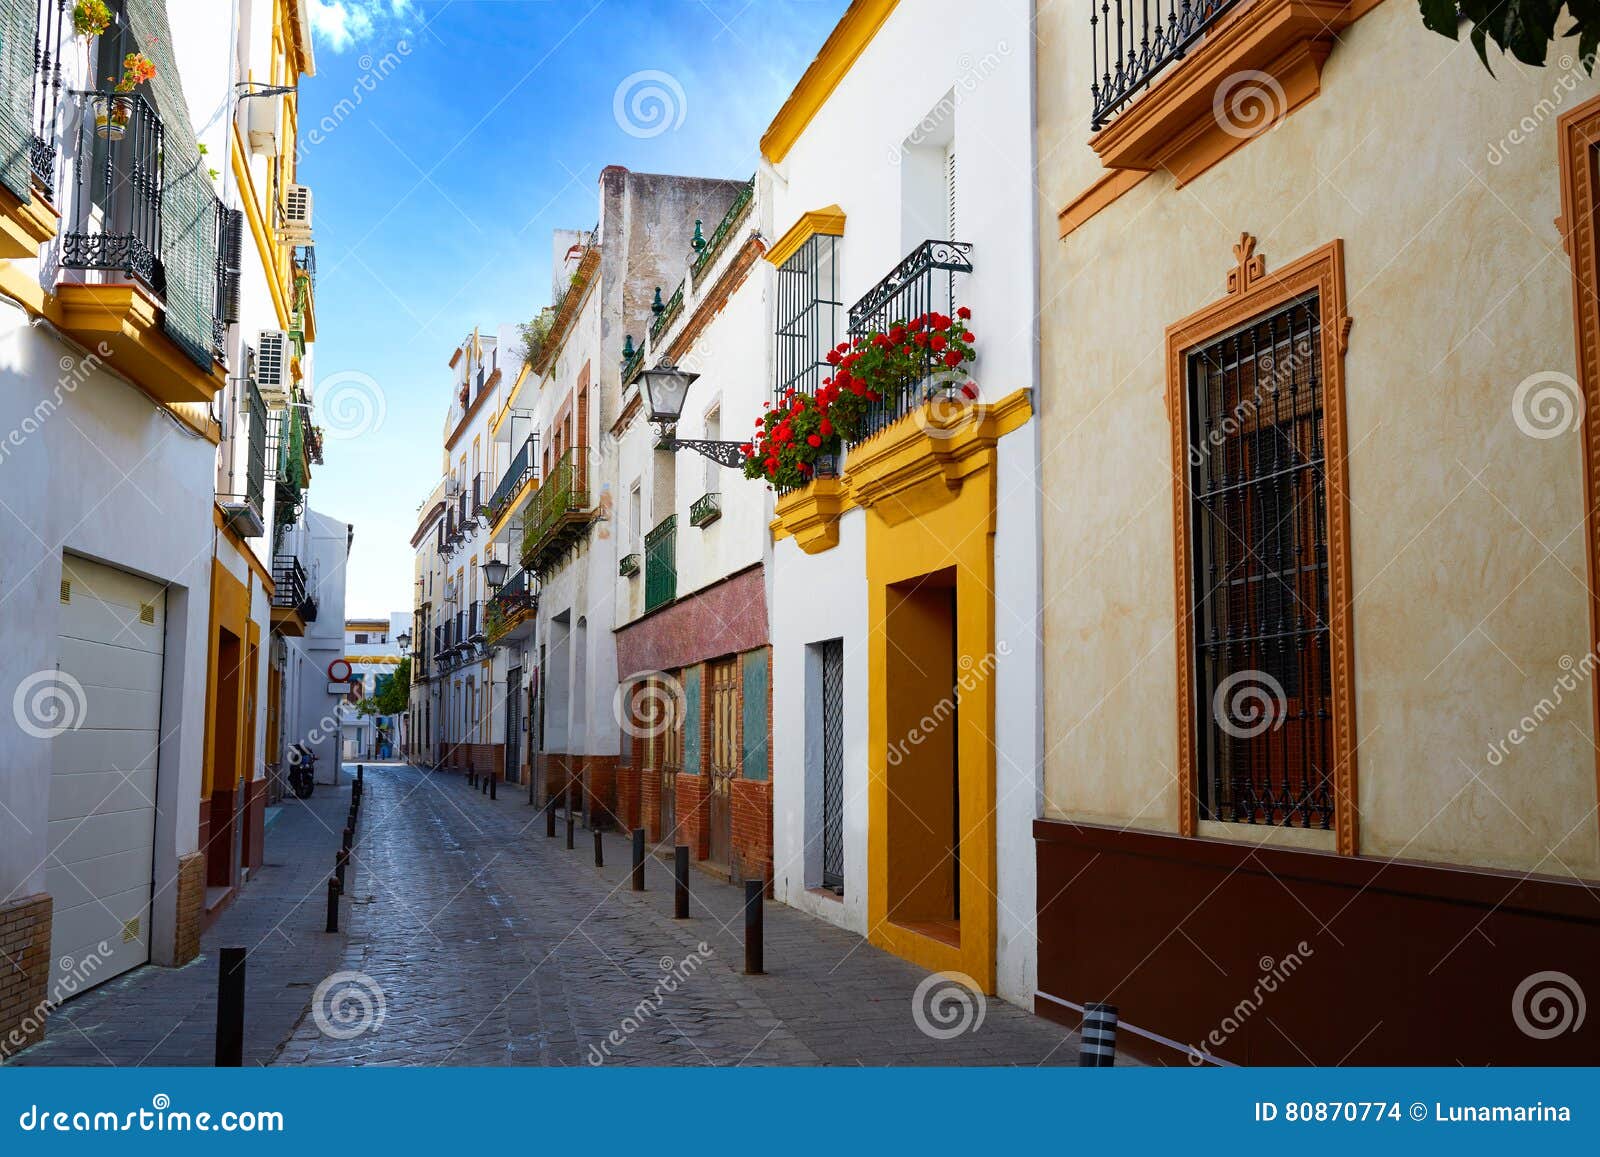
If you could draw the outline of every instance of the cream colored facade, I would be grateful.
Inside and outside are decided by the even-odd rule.
[[[1585,551],[1583,449],[1579,432],[1530,437],[1518,386],[1536,374],[1575,374],[1571,270],[1562,246],[1556,116],[1600,90],[1600,84],[1554,58],[1544,71],[1499,61],[1491,78],[1470,49],[1425,31],[1413,5],[1381,2],[1339,35],[1321,73],[1321,94],[1181,187],[1159,171],[1042,250],[1045,625],[1053,661],[1046,664],[1045,816],[1169,832],[1179,829],[1172,434],[1166,402],[1165,328],[1222,297],[1240,233],[1251,233],[1270,273],[1320,246],[1342,238],[1351,329],[1345,364],[1359,854],[1590,878],[1600,876],[1594,714]],[[1087,143],[1088,83],[1089,64],[1088,4],[1042,7],[1038,105],[1043,236],[1058,235],[1057,213],[1107,173]],[[1201,834],[1332,849],[1332,833],[1202,823]],[[1490,756],[1514,729],[1526,736]]]

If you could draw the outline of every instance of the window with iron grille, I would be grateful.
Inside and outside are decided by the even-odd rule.
[[[1191,622],[1194,662],[1197,792],[1201,819],[1330,830],[1333,818],[1329,571],[1323,377],[1319,299],[1312,292],[1217,338],[1187,354]]]
[[[777,270],[774,399],[791,388],[804,392],[815,392],[826,373],[826,354],[843,339],[842,315],[838,263],[838,237],[819,233],[813,235]]]

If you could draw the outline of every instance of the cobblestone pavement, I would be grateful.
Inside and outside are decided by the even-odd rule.
[[[308,802],[290,798],[269,812],[262,867],[202,938],[201,955],[182,968],[139,967],[64,1004],[50,1015],[45,1038],[6,1063],[22,1065],[210,1065],[214,1062],[218,948],[239,945],[247,948],[245,1064],[266,1063],[304,1014],[315,984],[341,960],[345,936],[325,934],[326,880],[332,868],[351,794],[348,780],[337,787],[319,785]]]
[[[1076,1036],[992,997],[975,1027],[942,1040],[919,1029],[913,998],[929,974],[828,923],[776,903],[765,906],[767,976],[743,976],[742,891],[695,871],[689,921],[673,920],[670,868],[652,857],[643,895],[629,891],[627,837],[605,834],[606,868],[594,868],[592,836],[580,829],[575,851],[544,835],[543,816],[515,789],[492,802],[455,775],[368,764],[360,832],[339,935],[324,933],[325,885],[350,791],[320,787],[308,805],[291,801],[275,816],[266,838],[267,863],[203,940],[201,957],[182,969],[141,968],[73,1000],[53,1014],[45,1041],[16,1057],[17,1064],[208,1065],[212,1062],[218,947],[248,947],[246,1063],[432,1065],[1076,1064]],[[314,1009],[313,994],[326,979],[345,972],[359,975],[328,987]],[[943,1008],[960,1022],[962,1007],[950,1001]]]
[[[669,868],[654,859],[647,866],[647,892],[629,891],[626,838],[605,835],[607,868],[594,868],[591,833],[579,831],[575,851],[544,835],[544,821],[519,790],[507,790],[493,803],[458,776],[393,766],[369,769],[351,933],[341,967],[364,976],[340,1010],[336,993],[322,1019],[307,1015],[275,1060],[286,1064],[868,1064],[1076,1064],[1075,1036],[997,999],[988,999],[979,1027],[943,1041],[922,1032],[913,1016],[913,995],[928,973],[866,944],[861,938],[783,905],[766,907],[766,977],[743,976],[741,890],[695,872],[689,921],[673,921]]]

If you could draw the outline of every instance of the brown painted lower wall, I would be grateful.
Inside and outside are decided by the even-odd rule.
[[[636,764],[626,766],[619,764],[615,770],[616,798],[616,819],[623,830],[628,831],[643,825],[641,796],[643,784],[642,769]]]
[[[615,777],[617,760],[615,756],[581,755],[582,808],[590,826],[603,828],[620,826],[616,813],[616,790]]]
[[[1184,1064],[1193,1048],[1237,1064],[1274,1065],[1529,1065],[1600,1064],[1600,1017],[1564,1019],[1558,993],[1571,1003],[1600,998],[1600,893],[1581,883],[1491,871],[1276,849],[1046,820],[1035,821],[1039,897],[1037,1013],[1075,1026],[1079,1015],[1061,1002],[1110,1001],[1124,1023],[1166,1037],[1170,1046],[1133,1042],[1168,1063]]]
[[[49,951],[53,912],[52,900],[48,894],[39,893],[0,906],[0,1061],[44,1037],[47,1008],[46,1002],[51,963]]]
[[[704,776],[680,772],[675,778],[676,792],[676,819],[678,835],[675,842],[689,847],[692,860],[703,860],[709,855],[708,800],[705,789]]]
[[[744,879],[760,878],[768,882],[769,888],[773,877],[772,833],[772,811],[770,785],[766,782],[736,779],[730,784],[732,845],[736,863],[736,875]]]
[[[205,919],[205,856],[198,851],[179,858],[176,891],[177,917],[172,965],[181,967],[197,957],[200,950],[201,935]]]
[[[251,781],[246,785],[243,822],[245,826],[245,836],[243,844],[244,866],[252,875],[261,868],[264,858],[264,841],[267,782],[264,778]]]

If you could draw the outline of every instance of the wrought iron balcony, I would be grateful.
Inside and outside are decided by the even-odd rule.
[[[467,504],[466,512],[468,521],[488,518],[488,499],[487,472],[479,471],[471,480],[470,486],[466,492]]]
[[[658,343],[661,336],[683,310],[685,284],[681,281],[667,302],[661,304],[659,287],[656,292],[656,299],[659,304],[652,307],[656,314],[649,331],[652,344]]]
[[[530,507],[530,514],[524,530],[521,555],[523,566],[541,575],[560,553],[584,531],[592,517],[587,474],[587,448],[575,446],[564,453],[543,481]]]
[[[71,229],[63,234],[61,265],[66,268],[120,272],[138,280],[158,295],[165,295],[165,271],[161,260],[164,128],[154,106],[138,93],[85,92],[85,146],[80,153]]]
[[[475,600],[468,607],[465,612],[466,618],[466,641],[470,644],[475,645],[483,643],[485,639],[483,616],[483,602]]]
[[[496,487],[488,502],[488,515],[492,525],[503,517],[512,502],[526,484],[536,478],[538,465],[538,436],[531,433],[518,449]]]
[[[318,602],[308,583],[307,574],[298,557],[291,554],[279,554],[274,559],[272,571],[275,589],[272,604],[275,608],[294,610],[308,623],[317,620]]]
[[[1090,32],[1092,49],[1091,94],[1091,129],[1098,132],[1116,111],[1130,101],[1140,91],[1148,88],[1162,71],[1186,54],[1214,22],[1235,4],[1236,0],[1093,0],[1090,7]]]
[[[229,443],[229,465],[227,489],[219,498],[231,528],[244,537],[258,537],[265,533],[264,506],[269,417],[265,403],[254,381],[245,378],[240,384],[237,421],[233,437]]]
[[[537,597],[534,577],[525,568],[508,578],[490,601],[485,613],[484,633],[491,646],[507,633],[527,621],[537,606]]]
[[[849,309],[849,333],[852,339],[886,331],[896,324],[932,311],[953,314],[958,304],[958,278],[972,272],[969,243],[929,239],[916,248],[892,271]],[[919,380],[869,406],[856,442],[867,439],[916,409],[938,389],[948,384],[941,379],[937,355],[930,349],[924,352],[924,374]]]
[[[676,593],[676,515],[670,515],[647,534],[645,540],[645,611],[649,612],[674,600]]]
[[[723,218],[692,262],[691,273],[697,284],[703,271],[715,262],[737,230],[739,226],[749,215],[752,207],[755,188],[755,179],[753,175],[730,206]]]
[[[305,277],[313,290],[316,276],[316,267],[315,250],[312,244],[294,246],[292,257],[294,268],[298,275]]]
[[[632,577],[637,576],[641,568],[641,555],[636,552],[623,556],[619,561],[619,575],[623,577]]]
[[[721,518],[720,492],[709,492],[698,499],[691,505],[689,517],[691,525],[698,527],[705,527]]]
[[[37,0],[36,42],[34,56],[32,122],[33,128],[30,144],[30,158],[33,181],[47,200],[54,200],[57,151],[56,142],[56,124],[59,99],[63,84],[63,29],[67,6],[66,0]]]

